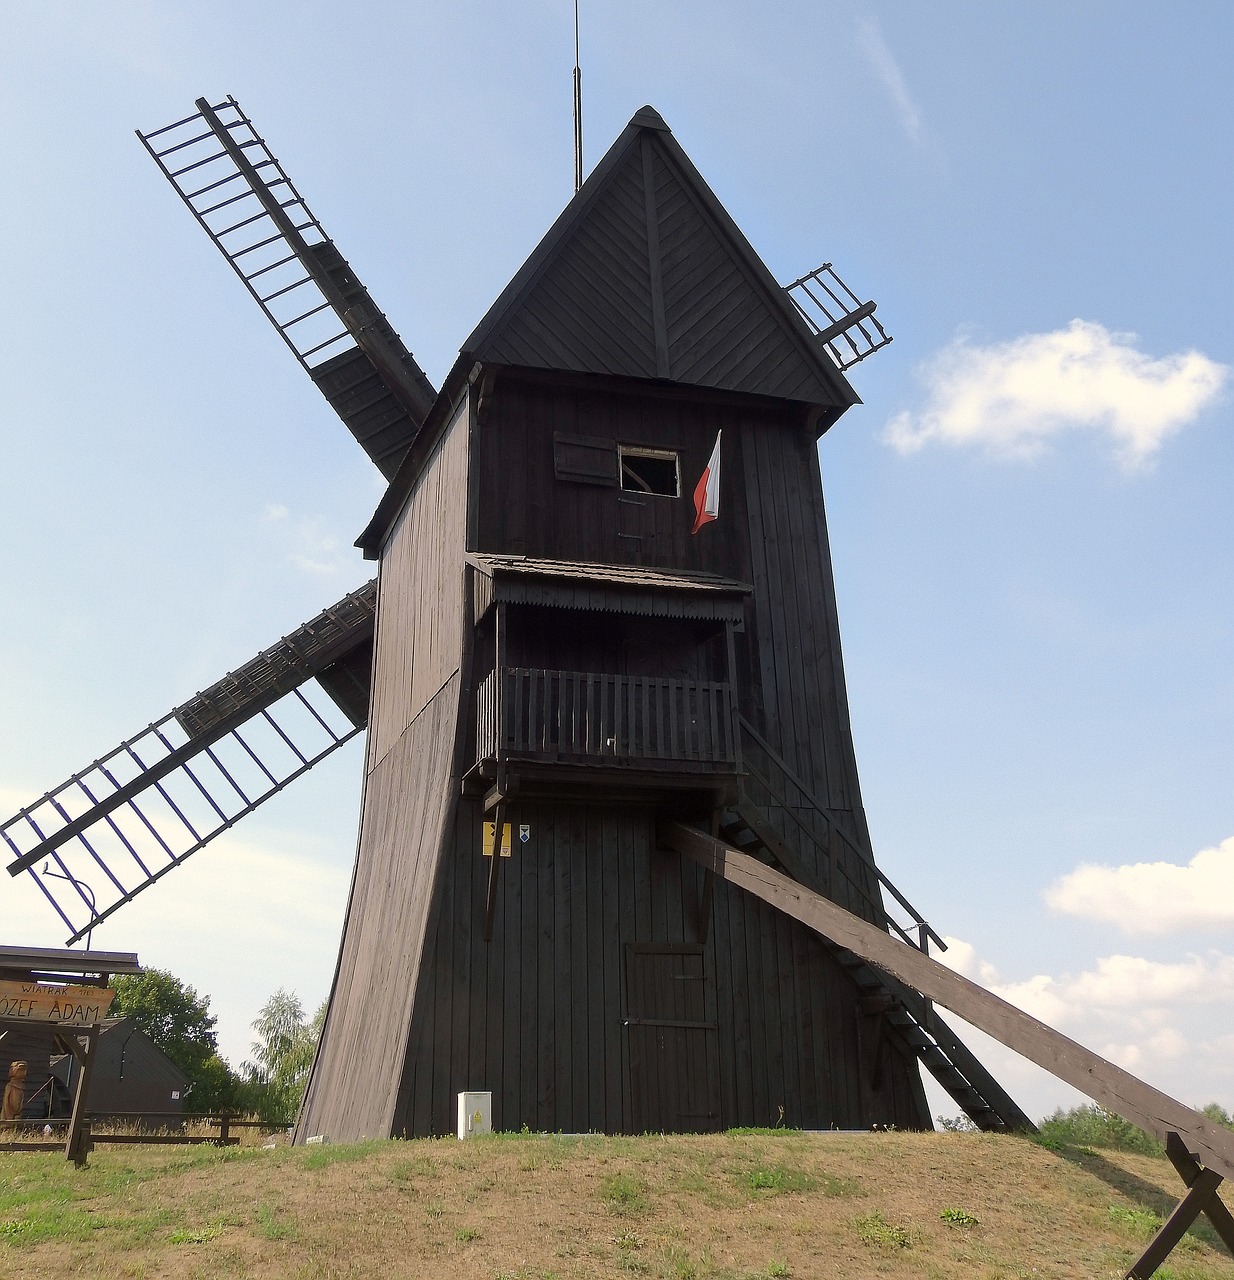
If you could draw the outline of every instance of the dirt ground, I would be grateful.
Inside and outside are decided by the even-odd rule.
[[[1019,1138],[967,1134],[774,1134],[618,1138],[521,1135],[301,1148],[101,1147],[80,1172],[54,1155],[0,1154],[0,1277],[275,1277],[352,1280],[364,1277],[452,1277],[512,1280],[640,1275],[681,1280],[765,1277],[990,1277],[1121,1277],[1182,1190],[1165,1159],[1080,1149],[1058,1152]],[[1206,1224],[1172,1256],[1161,1280],[1234,1279],[1234,1264]]]

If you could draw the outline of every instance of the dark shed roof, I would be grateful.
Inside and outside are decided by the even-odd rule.
[[[796,401],[822,409],[817,428],[824,431],[858,397],[655,111],[645,106],[634,117],[464,344],[429,415],[357,545],[374,558],[477,363],[654,380]]]
[[[105,1019],[101,1024],[95,1066],[95,1082],[127,1078],[148,1082],[165,1083],[170,1089],[183,1090],[189,1085],[191,1077],[169,1058],[153,1039],[134,1024],[130,1016]],[[60,1056],[52,1059],[52,1071],[64,1081],[67,1071],[67,1056]]]
[[[466,559],[477,570],[476,613],[480,617],[494,601],[571,609],[683,618],[739,621],[744,614],[743,597],[752,591],[751,585],[704,572],[664,570],[634,566],[620,566],[472,553]]]
[[[131,953],[87,951],[59,948],[46,949],[17,946],[0,946],[0,970],[37,974],[75,975],[124,974],[136,974],[142,972],[136,954]]]

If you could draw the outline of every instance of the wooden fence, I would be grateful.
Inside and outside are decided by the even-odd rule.
[[[201,1145],[232,1146],[241,1143],[236,1130],[257,1129],[272,1133],[285,1128],[260,1121],[238,1118],[228,1113],[189,1114],[178,1112],[100,1112],[88,1114],[83,1126],[82,1150],[87,1153],[93,1146],[108,1144],[139,1145]],[[0,1151],[62,1152],[70,1122],[67,1118],[38,1119],[4,1122],[0,1127]]]

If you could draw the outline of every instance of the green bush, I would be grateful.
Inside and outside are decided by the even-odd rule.
[[[1063,1147],[1087,1147],[1129,1151],[1155,1155],[1162,1154],[1164,1149],[1155,1139],[1129,1122],[1099,1106],[1089,1104],[1077,1107],[1065,1112],[1060,1109],[1039,1124],[1039,1140],[1048,1147],[1055,1149]]]

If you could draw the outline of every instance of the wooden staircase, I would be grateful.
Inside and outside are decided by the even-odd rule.
[[[842,838],[830,816],[812,801],[825,821],[829,837],[825,847],[796,816],[791,825],[801,838],[788,839],[777,829],[772,810],[793,818],[792,812],[769,778],[769,764],[786,772],[788,767],[764,740],[755,743],[766,759],[757,774],[763,798],[780,804],[757,804],[744,786],[736,804],[720,815],[719,836],[732,847],[777,868],[808,889],[821,894],[928,955],[930,940],[942,951],[947,945],[902,895],[848,839]],[[1035,1131],[1035,1125],[937,1013],[930,1001],[847,950],[823,938],[822,942],[851,976],[861,995],[860,1009],[882,1018],[882,1032],[894,1048],[919,1060],[981,1131]],[[887,915],[878,889],[885,886],[911,917],[908,929]],[[876,1076],[879,1062],[876,1053],[870,1067]]]

